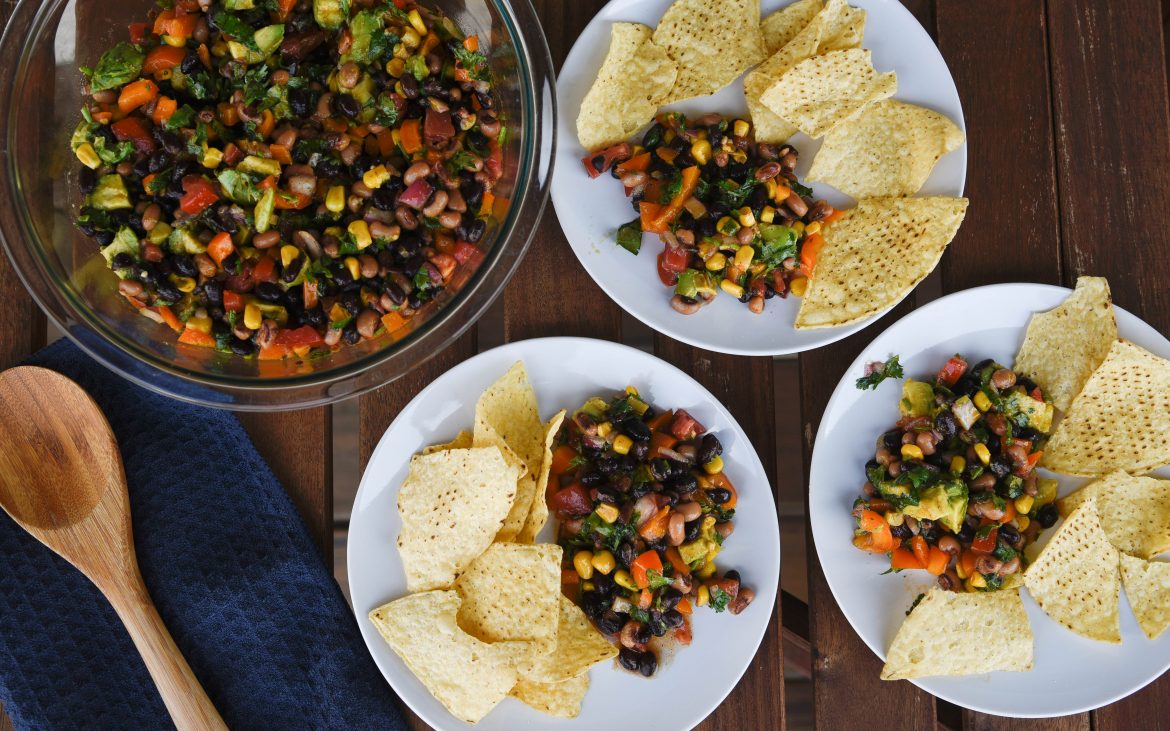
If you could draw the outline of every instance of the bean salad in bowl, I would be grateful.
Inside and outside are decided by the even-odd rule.
[[[475,266],[485,255],[479,244],[493,221],[493,186],[500,178],[508,128],[498,115],[487,61],[475,36],[465,36],[449,18],[412,0],[165,0],[85,73],[89,94],[72,141],[84,198],[76,225],[95,241],[119,280],[119,292],[135,310],[179,332],[179,342],[262,359],[303,358],[399,330],[449,283],[462,266]]]

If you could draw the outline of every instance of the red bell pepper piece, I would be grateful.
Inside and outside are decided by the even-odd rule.
[[[324,345],[324,340],[318,331],[308,324],[295,329],[283,329],[279,331],[275,339],[276,344],[292,349],[307,347],[315,347]]]
[[[937,378],[940,383],[949,387],[954,385],[962,375],[964,375],[968,368],[968,363],[957,355],[952,357],[947,361],[939,372]]]
[[[189,215],[197,215],[219,199],[219,195],[215,185],[202,176],[192,175],[183,178],[182,183],[184,194],[180,199],[180,207],[183,212]]]
[[[136,116],[130,116],[113,123],[111,129],[120,141],[131,141],[138,152],[147,153],[152,153],[156,146],[153,138],[142,119]]]

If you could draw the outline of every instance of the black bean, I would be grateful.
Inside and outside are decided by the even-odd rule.
[[[629,454],[639,461],[645,460],[649,450],[649,445],[648,441],[640,441],[635,443],[631,446]]]
[[[182,299],[182,292],[169,282],[161,280],[156,283],[156,292],[159,298],[167,303],[174,303]]]
[[[336,102],[339,111],[345,116],[350,119],[355,119],[361,112],[361,104],[352,95],[344,94],[337,97]]]
[[[326,319],[323,309],[319,306],[313,308],[304,310],[302,314],[302,321],[306,324],[310,325],[316,328],[321,328],[325,325]]]
[[[637,643],[644,645],[650,641],[653,635],[651,628],[646,624],[641,624],[637,631],[634,634],[634,638]]]
[[[139,157],[134,161],[132,171],[134,176],[138,178],[144,178],[150,174],[150,165],[151,157],[143,155]]]
[[[311,112],[311,101],[310,96],[305,90],[293,88],[288,91],[288,102],[293,115],[300,118],[307,118]]]
[[[198,269],[194,263],[192,256],[187,254],[177,254],[172,257],[172,261],[175,271],[183,276],[194,277],[198,274]]]
[[[202,286],[205,298],[209,304],[218,305],[222,304],[223,289],[223,285],[221,281],[214,279],[208,279]]]
[[[231,351],[236,355],[245,356],[252,354],[255,346],[251,340],[244,340],[234,337],[232,337],[230,344]]]
[[[648,651],[640,654],[638,670],[645,677],[650,677],[654,675],[657,667],[657,660],[653,653]]]
[[[721,442],[714,434],[708,433],[702,438],[698,452],[698,460],[700,464],[707,464],[723,453],[723,448]]]
[[[363,177],[364,173],[371,169],[378,163],[377,159],[369,155],[362,154],[358,156],[350,166],[351,173],[355,178],[359,178]]]
[[[608,603],[605,598],[595,591],[586,591],[581,593],[581,607],[585,614],[592,620],[598,620],[605,613]]]
[[[998,533],[999,539],[1004,541],[1007,545],[1015,549],[1021,546],[1023,538],[1018,529],[1010,523],[1005,523],[1000,526]]]
[[[1007,457],[1000,455],[993,459],[989,466],[990,471],[998,478],[1001,479],[1010,473],[1012,468],[1011,461]],[[998,440],[990,440],[993,442],[998,442]],[[991,446],[989,443],[989,450]]]
[[[332,269],[333,273],[332,282],[338,287],[344,287],[354,281],[349,269],[339,262]]]
[[[464,229],[460,237],[464,240],[470,243],[478,243],[481,239],[486,230],[486,223],[483,219],[475,217],[472,213],[465,214],[460,226]]]
[[[340,299],[340,303],[345,310],[352,316],[356,316],[361,311],[362,307],[360,296],[357,292],[344,292]]]
[[[595,470],[588,470],[580,476],[579,481],[581,484],[587,487],[597,487],[602,485],[606,482],[606,478],[599,472]]]
[[[649,441],[651,436],[650,430],[646,423],[638,417],[633,417],[621,423],[620,427],[621,431],[635,441]]]
[[[685,473],[671,477],[667,483],[671,489],[677,492],[681,495],[685,495],[694,491],[698,486],[697,478],[688,471]]]
[[[617,552],[616,557],[621,565],[628,568],[636,558],[638,554],[631,543],[627,541],[621,544]]]
[[[1052,527],[1055,523],[1058,517],[1058,512],[1054,503],[1048,503],[1041,507],[1036,514],[1036,519],[1042,527],[1046,529]]]
[[[357,330],[355,321],[351,320],[344,328],[342,337],[345,343],[351,345],[357,344],[361,339],[361,335]]]
[[[697,519],[685,524],[685,542],[691,542],[697,539],[701,531],[701,519]]]
[[[408,99],[412,100],[417,98],[419,94],[419,85],[417,79],[412,75],[408,73],[403,75],[400,80],[402,87],[404,96]]]
[[[714,488],[706,492],[708,496],[715,504],[722,505],[729,501],[731,497],[730,492],[724,488]]]
[[[684,624],[684,618],[680,612],[674,609],[664,612],[663,620],[667,627],[671,629],[676,629],[682,627]]]
[[[611,610],[607,610],[605,614],[598,620],[598,626],[601,631],[608,635],[613,635],[619,633],[626,620],[622,616]]]
[[[641,661],[641,653],[624,647],[619,651],[619,663],[625,669],[632,672],[639,672]]]
[[[115,269],[123,269],[132,267],[134,263],[134,259],[129,253],[121,252],[113,257],[112,262],[112,267]]]
[[[944,441],[948,440],[954,436],[958,430],[957,424],[954,419],[950,411],[942,411],[934,418],[934,429],[937,431]]]
[[[344,175],[345,168],[341,162],[330,158],[322,158],[316,165],[315,170],[320,177],[329,178],[338,178]]]
[[[653,636],[657,637],[661,637],[665,635],[668,628],[664,621],[662,613],[657,610],[651,610],[650,615],[651,619],[648,625]]]
[[[668,587],[662,594],[660,600],[663,610],[671,610],[676,607],[683,597],[682,593],[672,587]]]
[[[961,543],[968,544],[974,540],[975,529],[968,523],[964,522],[959,531],[957,537]]]
[[[901,539],[909,538],[912,536],[912,532],[909,528],[907,524],[904,522],[896,526],[891,526],[891,534],[895,537]]]
[[[411,309],[420,309],[425,302],[423,298],[416,294],[411,294],[408,298],[408,304]]]
[[[601,574],[600,572],[595,572],[592,581],[594,584],[596,592],[604,597],[608,597],[612,596],[617,588],[616,582],[613,580],[612,575]]]
[[[191,53],[184,58],[180,66],[182,73],[190,75],[191,74],[202,66],[201,60],[197,54]]]
[[[306,257],[298,257],[282,269],[281,280],[286,283],[291,283],[297,279],[306,264]]]
[[[400,179],[394,178],[394,179],[375,190],[371,199],[376,208],[387,211],[393,210],[396,206],[396,199],[401,190],[399,186],[390,185],[393,182]]]
[[[114,239],[114,234],[108,231],[101,230],[93,232],[93,237],[101,247],[110,245]]]
[[[284,296],[284,290],[279,286],[271,282],[260,282],[256,284],[253,292],[258,298],[266,302],[280,302]]]

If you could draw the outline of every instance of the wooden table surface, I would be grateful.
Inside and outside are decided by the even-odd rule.
[[[726,404],[752,439],[773,480],[804,480],[792,470],[776,475],[774,397],[801,414],[806,466],[820,415],[846,364],[887,325],[937,294],[998,282],[1023,281],[1070,285],[1082,274],[1107,276],[1116,302],[1164,333],[1170,333],[1170,257],[1164,243],[1170,218],[1170,124],[1162,0],[903,0],[938,44],[954,76],[965,111],[970,151],[967,194],[972,202],[965,223],[943,259],[940,273],[879,322],[832,346],[799,356],[799,382],[777,383],[772,359],[723,356],[655,336],[654,352],[694,376]],[[784,728],[784,648],[808,662],[813,683],[813,712],[818,728],[1117,730],[1170,728],[1170,676],[1163,677],[1132,696],[1094,712],[1052,720],[1019,721],[962,711],[905,682],[879,681],[880,662],[851,629],[831,595],[809,541],[808,606],[788,595],[779,603],[760,651],[735,691],[700,727],[706,729]],[[508,341],[552,335],[573,335],[622,340],[622,314],[576,263],[549,204],[527,258],[503,295],[504,337]],[[329,559],[332,552],[332,460],[354,460],[353,453],[333,455],[330,408],[244,417],[244,423],[290,493]],[[360,461],[363,466],[387,425],[415,393],[454,364],[479,352],[474,328],[443,353],[400,380],[360,399]],[[44,342],[44,320],[0,256],[0,299],[6,306],[0,325],[0,368],[14,365]],[[558,68],[580,31],[604,3],[599,0],[534,0]],[[0,0],[0,21],[10,14],[14,0]],[[547,296],[555,291],[560,306],[550,307]],[[0,712],[0,731],[9,726]]]

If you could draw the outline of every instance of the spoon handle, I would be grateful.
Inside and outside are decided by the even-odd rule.
[[[161,695],[168,712],[179,731],[227,730],[227,727],[188,664],[161,618],[138,572],[134,571],[116,590],[107,592],[107,596],[129,633]]]

